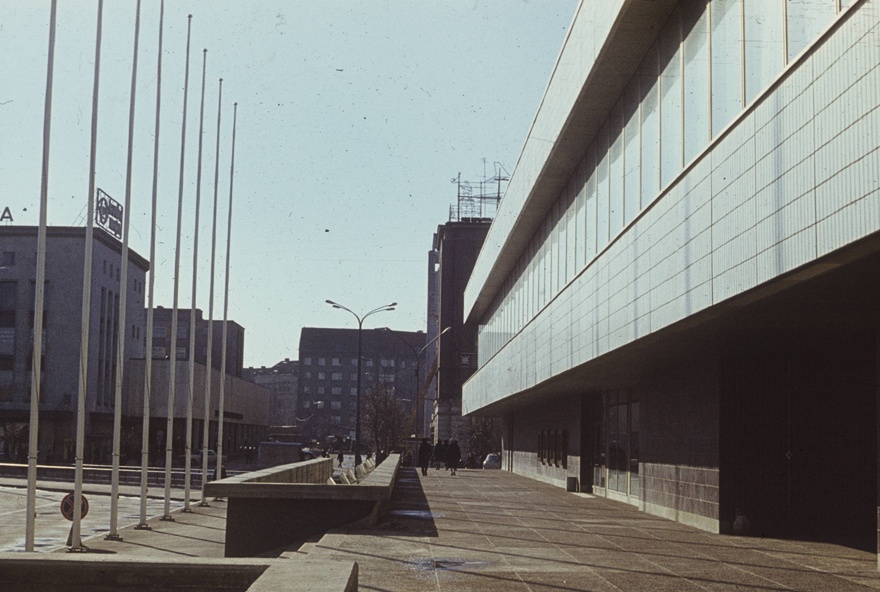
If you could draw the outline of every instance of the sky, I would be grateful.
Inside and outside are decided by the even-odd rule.
[[[354,317],[324,303],[329,298],[359,313],[396,301],[398,309],[369,317],[363,326],[413,331],[426,330],[427,258],[437,226],[447,222],[457,194],[454,177],[475,182],[494,175],[496,162],[512,173],[575,12],[578,0],[168,0],[165,5],[161,78],[157,72],[160,0],[142,0],[133,127],[129,247],[149,259],[157,84],[161,81],[155,280],[155,305],[173,306],[182,143],[184,147],[178,306],[190,309],[194,274],[197,306],[208,318],[214,193],[218,194],[213,318],[223,315],[234,101],[237,109],[229,269],[228,317],[245,327],[245,366],[270,366],[286,358],[296,359],[301,327],[357,327]],[[50,0],[0,0],[0,211],[8,206],[15,226],[39,224]],[[58,4],[52,98],[47,218],[49,226],[85,226],[98,0],[61,0]],[[96,185],[120,203],[125,203],[136,0],[104,1],[98,116]],[[192,14],[185,140],[183,130],[187,15]],[[204,114],[201,105],[203,58],[206,64]]]

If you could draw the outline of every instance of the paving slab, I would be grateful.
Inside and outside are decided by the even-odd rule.
[[[424,478],[413,469],[400,469],[406,486],[396,492],[385,520],[372,528],[340,528],[285,554],[330,560],[358,561],[361,590],[510,591],[617,591],[840,590],[849,592],[880,590],[880,576],[875,553],[832,544],[715,535],[643,513],[631,506],[588,495],[577,494],[503,471],[459,470],[455,478],[445,471],[432,471]]]

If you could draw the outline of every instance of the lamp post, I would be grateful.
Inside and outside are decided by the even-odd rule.
[[[330,300],[325,300],[325,302],[334,308],[346,311],[353,315],[358,320],[358,339],[357,362],[356,412],[355,435],[354,450],[355,448],[355,466],[361,464],[361,459],[359,446],[360,442],[360,414],[361,382],[362,328],[364,319],[376,313],[395,310],[397,303],[395,302],[378,307],[368,312],[361,316],[350,309],[344,306]]]
[[[451,326],[443,329],[434,337],[425,344],[421,349],[417,350],[398,334],[388,327],[382,329],[390,333],[412,350],[416,360],[415,377],[415,381],[416,389],[414,393],[415,401],[415,436],[417,440],[420,435],[422,424],[420,420],[420,406],[423,406],[424,402],[419,400],[419,392],[421,388],[420,379],[420,368],[421,356],[425,351],[429,347],[435,342],[444,334],[451,330]]]

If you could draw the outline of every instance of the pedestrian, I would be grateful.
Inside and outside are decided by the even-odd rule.
[[[442,444],[442,441],[438,441],[436,445],[435,444],[433,448],[432,459],[435,470],[439,470],[440,466],[444,459],[443,457],[444,451]]]
[[[342,450],[340,450],[337,455],[338,467],[342,467],[343,462],[344,458],[344,454],[343,454]]]
[[[457,440],[453,439],[449,444],[446,455],[446,461],[447,469],[451,470],[451,475],[456,476],[456,471],[460,463],[461,457],[461,451],[459,446]]]
[[[443,439],[443,451],[441,455],[441,459],[444,463],[445,470],[449,470],[448,459],[448,452],[450,445],[450,439]]]
[[[427,476],[428,472],[428,468],[432,455],[432,447],[428,442],[427,438],[423,438],[418,450],[418,463],[423,476]]]

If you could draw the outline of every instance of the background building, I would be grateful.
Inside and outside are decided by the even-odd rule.
[[[437,327],[450,329],[439,340],[436,396],[433,401],[430,428],[433,442],[448,439],[457,439],[464,455],[468,452],[468,430],[461,411],[462,386],[477,368],[477,326],[463,324],[463,294],[478,254],[491,224],[490,220],[483,218],[465,218],[451,221],[439,226],[434,238],[434,251],[435,263],[430,280],[436,287],[428,292],[436,291],[436,309],[429,312],[429,318],[437,318]]]
[[[358,329],[311,328],[306,327],[301,330],[299,347],[300,371],[297,419],[304,442],[316,440],[323,445],[354,438],[357,392],[357,373]],[[386,385],[402,404],[408,420],[406,435],[410,436],[416,429],[415,402],[419,377],[427,372],[423,361],[417,364],[417,353],[425,344],[425,333],[398,331],[382,328],[378,329],[364,329],[362,333],[362,397],[361,401],[362,439],[367,437],[364,421],[365,397],[370,390],[380,385]]]
[[[49,227],[47,231],[41,374],[39,460],[72,462],[75,445],[75,419],[78,393],[82,323],[83,275],[85,256],[85,228]],[[125,351],[127,360],[144,356],[144,285],[149,262],[129,249],[128,287],[120,286],[121,243],[97,228],[93,240],[93,253],[86,403],[86,462],[110,461],[115,396],[120,292],[126,290],[127,321]],[[4,458],[23,461],[27,452],[32,366],[37,240],[38,227],[4,226],[0,235],[0,433]],[[123,369],[123,379],[128,381],[130,366]]]
[[[244,379],[269,389],[270,397],[269,419],[272,426],[294,426],[296,417],[299,374],[299,361],[286,359],[271,367],[245,368],[243,372]]]
[[[874,1],[670,0],[603,3],[581,2],[500,208],[465,291],[467,323],[479,328],[480,368],[464,386],[464,412],[504,416],[504,468],[632,504],[647,512],[713,531],[832,540],[874,549],[877,544],[877,346],[880,287],[880,71],[880,3]]]
[[[154,310],[153,341],[153,359],[170,359],[170,341],[173,309],[158,306]],[[232,320],[227,320],[227,332],[226,373],[232,376],[242,377],[244,354],[244,328]],[[189,360],[189,337],[191,309],[178,309],[177,360]],[[195,309],[196,320],[195,353],[195,362],[203,365],[207,364],[207,346],[209,321],[204,319],[200,309]],[[222,330],[223,320],[214,320],[212,335],[212,367],[220,371],[222,360],[223,334]]]

